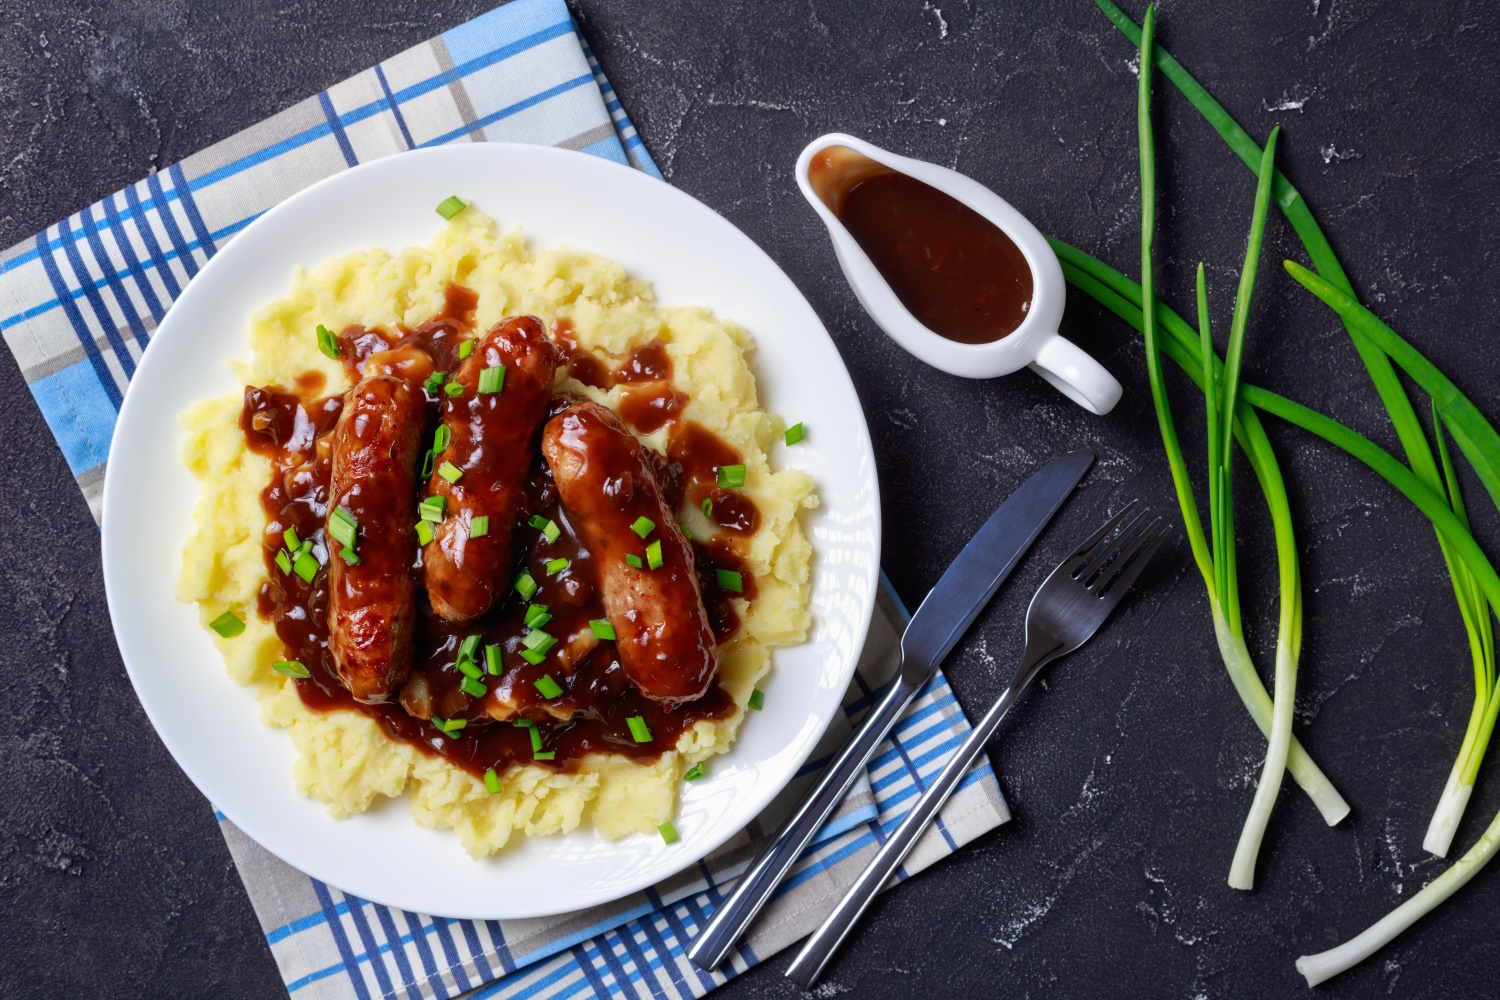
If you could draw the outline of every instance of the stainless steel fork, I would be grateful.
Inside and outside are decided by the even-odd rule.
[[[1169,532],[1159,517],[1151,520],[1143,509],[1119,530],[1115,530],[1138,505],[1134,500],[1084,542],[1052,572],[1033,597],[1026,617],[1026,647],[1012,682],[888,838],[824,924],[809,939],[785,975],[803,989],[810,989],[827,963],[973,763],[1019,696],[1047,663],[1080,647],[1099,630]]]

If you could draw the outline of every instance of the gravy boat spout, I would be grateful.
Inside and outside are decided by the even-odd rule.
[[[898,156],[848,134],[832,133],[814,140],[801,153],[795,166],[798,186],[828,229],[840,266],[861,304],[881,328],[909,353],[944,372],[970,378],[992,378],[1029,366],[1066,396],[1095,414],[1107,414],[1121,398],[1121,385],[1095,360],[1057,332],[1066,301],[1066,289],[1059,261],[1041,233],[1011,205],[971,178],[935,164]],[[845,196],[861,181],[892,173],[904,174],[956,200],[1002,232],[1023,255],[1031,277],[1030,299],[1021,305],[1025,316],[1013,330],[982,343],[968,343],[942,335],[923,323],[911,311],[842,220]]]

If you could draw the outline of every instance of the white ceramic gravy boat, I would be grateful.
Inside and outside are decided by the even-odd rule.
[[[1107,414],[1119,400],[1122,390],[1117,380],[1094,359],[1057,332],[1066,300],[1065,284],[1059,262],[1043,235],[1011,205],[971,178],[935,164],[898,156],[847,134],[831,133],[814,140],[802,152],[795,165],[798,186],[828,228],[838,260],[858,299],[877,324],[902,347],[926,363],[951,374],[977,379],[1009,374],[1027,365],[1076,403],[1096,414]],[[816,189],[810,177],[810,166],[815,156],[833,146],[844,146],[882,165],[908,175],[955,198],[998,227],[1017,245],[1030,267],[1034,288],[1026,317],[1014,331],[990,343],[970,344],[948,339],[928,328],[912,315]]]

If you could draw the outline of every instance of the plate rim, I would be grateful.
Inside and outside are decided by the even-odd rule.
[[[848,397],[853,421],[868,458],[873,491],[870,526],[873,533],[873,570],[868,573],[868,592],[859,594],[862,606],[854,634],[853,650],[839,680],[844,688],[851,682],[867,637],[880,583],[880,560],[883,524],[878,475],[869,428],[849,371],[824,323],[801,290],[767,252],[725,216],[688,193],[630,167],[578,151],[523,143],[488,142],[463,146],[452,145],[395,154],[352,167],[315,182],[268,209],[237,234],[235,242],[258,227],[263,229],[324,196],[322,192],[348,182],[348,177],[387,168],[398,156],[425,159],[518,155],[562,158],[582,162],[627,185],[654,185],[690,213],[707,213],[723,231],[722,236],[741,244],[741,248],[759,260],[786,284],[784,289],[838,358],[839,366],[832,381]],[[204,797],[213,802],[200,767],[169,725],[164,728],[157,715],[164,707],[143,696],[138,674],[146,666],[134,664],[127,652],[127,633],[116,610],[116,591],[125,575],[110,555],[114,547],[109,511],[116,505],[125,474],[114,458],[135,411],[142,405],[138,400],[141,369],[163,365],[161,351],[150,351],[162,334],[174,331],[173,313],[182,314],[185,310],[170,309],[141,357],[119,410],[106,468],[101,509],[101,561],[112,630],[136,697],[174,761]],[[735,828],[697,842],[681,855],[681,864],[638,882],[616,884],[594,898],[568,901],[566,905],[543,904],[521,915],[509,912],[502,916],[484,913],[442,914],[459,919],[518,919],[547,916],[608,903],[678,874],[711,854],[740,831]],[[796,775],[840,710],[840,700],[816,723],[817,734],[806,742],[779,782],[766,782],[749,817],[753,820]],[[254,832],[262,830],[269,817],[240,817],[226,809],[222,814],[260,846],[304,874],[340,888],[338,879],[330,881],[287,858]],[[189,298],[209,294],[207,284],[199,279],[211,269],[232,266],[235,257],[216,252],[172,304],[176,306]],[[366,890],[358,897],[399,907],[401,902]],[[808,533],[817,560],[821,555],[813,532]],[[649,273],[640,276],[649,281],[656,283]]]

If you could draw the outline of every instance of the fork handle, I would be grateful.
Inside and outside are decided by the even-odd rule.
[[[1024,674],[1003,693],[908,812],[821,927],[810,937],[785,974],[804,990],[809,990],[876,895],[902,862],[928,824],[945,803],[992,736],[1030,677]]]
[[[718,968],[860,774],[877,747],[924,685],[907,679],[899,672],[880,704],[868,714],[862,726],[824,772],[814,792],[787,819],[739,880],[729,897],[716,908],[706,926],[691,943],[687,955],[692,963],[707,972]]]

